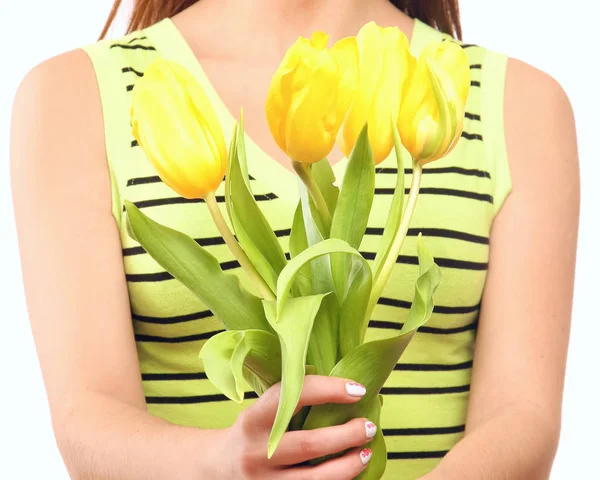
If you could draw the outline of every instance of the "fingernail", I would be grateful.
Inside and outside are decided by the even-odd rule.
[[[371,438],[375,437],[377,431],[377,427],[373,422],[367,421],[365,424],[366,438]]]
[[[346,385],[346,389],[348,394],[353,397],[361,397],[365,395],[366,393],[366,389],[362,384],[354,382],[347,382]]]
[[[372,450],[368,448],[364,448],[360,453],[360,459],[363,466],[367,464],[370,460],[372,456]]]

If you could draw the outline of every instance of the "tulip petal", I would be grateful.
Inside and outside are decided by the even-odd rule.
[[[465,53],[461,47],[452,41],[430,44],[425,47],[418,61],[403,102],[398,125],[402,141],[412,156],[423,164],[441,158],[450,152],[459,140],[462,130],[465,104],[470,86],[470,71]]]
[[[267,121],[274,139],[278,145],[283,151],[287,151],[286,138],[286,118],[287,118],[292,96],[292,86],[294,79],[300,60],[300,52],[306,50],[306,44],[307,40],[301,37],[295,43],[288,51],[272,79],[267,95],[266,106],[266,111]]]
[[[340,75],[334,59],[329,52],[323,54],[318,60],[318,64],[312,66],[302,62],[295,77],[295,81],[300,90],[294,92],[288,115],[286,129],[286,138],[287,152],[293,160],[304,163],[314,163],[326,157],[332,149],[342,119],[337,118],[335,108],[336,90]]]
[[[225,174],[227,153],[221,127],[209,101],[198,83],[188,71],[174,62],[159,59],[152,63],[134,89],[131,110],[132,132],[140,145],[164,182],[180,195],[186,198],[201,198],[217,189]]]
[[[379,85],[383,70],[383,60],[382,56],[383,42],[382,29],[373,22],[369,22],[361,28],[356,38],[359,51],[359,74],[357,87],[352,104],[345,120],[342,135],[340,139],[340,147],[343,153],[348,157],[364,125],[369,119],[369,115],[377,89]]]

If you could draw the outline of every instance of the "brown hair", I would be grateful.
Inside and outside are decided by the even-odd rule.
[[[443,32],[460,39],[462,38],[462,33],[459,13],[458,0],[390,0],[395,6],[408,15],[418,19]],[[135,31],[149,26],[165,18],[173,16],[201,0],[135,0],[134,8],[128,27],[128,32]],[[104,38],[113,22],[123,0],[115,0],[114,4],[100,38]]]

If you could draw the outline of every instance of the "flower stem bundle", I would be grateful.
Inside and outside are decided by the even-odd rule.
[[[225,243],[257,290],[249,292],[235,276],[224,273],[215,257],[185,234],[158,224],[126,200],[129,233],[155,260],[206,304],[227,330],[208,339],[200,353],[208,379],[227,397],[241,403],[247,384],[260,395],[276,382],[282,381],[280,403],[265,455],[272,456],[289,427],[309,429],[340,424],[360,415],[378,422],[381,408],[380,390],[415,333],[432,315],[434,294],[441,280],[440,270],[418,236],[419,271],[413,302],[398,334],[388,339],[365,342],[365,334],[374,309],[394,271],[417,204],[424,165],[447,155],[459,140],[471,75],[463,49],[451,40],[426,46],[418,60],[411,55],[407,38],[396,28],[382,28],[370,22],[355,37],[344,38],[328,49],[328,35],[317,31],[310,39],[300,38],[289,50],[273,77],[267,97],[266,114],[269,127],[279,147],[287,154],[300,181],[300,201],[291,224],[288,258],[255,199],[248,180],[243,121],[236,127],[228,150],[214,110],[196,79],[180,65],[162,59],[152,63],[134,89],[131,108],[134,135],[165,184],[185,198],[203,199]],[[376,167],[394,152],[397,166],[396,187],[375,261],[368,262],[359,251],[373,206]],[[306,372],[349,378],[366,386],[367,394],[356,404],[315,406],[294,417]],[[382,431],[378,430],[371,444],[374,457],[359,479],[379,479],[385,468],[386,457]],[[339,189],[327,157],[336,142],[349,161]],[[214,195],[224,180],[227,219],[223,216]],[[407,199],[404,190],[404,160],[412,162],[412,179]]]

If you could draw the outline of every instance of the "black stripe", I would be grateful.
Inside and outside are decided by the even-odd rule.
[[[142,77],[144,74],[141,72],[131,67],[125,67],[123,68],[122,69],[122,73],[133,73],[139,77]]]
[[[473,362],[471,361],[461,363],[457,364],[418,364],[398,363],[393,370],[398,371],[418,371],[422,372],[427,371],[451,371],[464,370],[472,368]]]
[[[470,389],[470,385],[447,387],[385,387],[380,390],[383,395],[426,395],[447,394],[468,392]],[[146,404],[194,404],[214,402],[230,401],[225,395],[219,394],[213,394],[211,395],[189,396],[175,396],[153,397],[146,397]],[[254,399],[259,397],[255,392],[245,392],[244,399]]]
[[[189,204],[204,203],[204,199],[187,199],[183,197],[171,197],[169,198],[152,199],[134,202],[134,205],[139,208],[145,208],[159,206],[179,204]],[[279,198],[273,193],[264,194],[254,195],[256,201],[269,201]],[[216,201],[219,203],[225,203],[225,196],[216,196]],[[123,207],[123,211],[125,211],[125,207]]]
[[[140,177],[132,178],[128,180],[126,185],[127,187],[146,184],[158,183],[162,183],[162,181],[160,177],[156,175],[157,176]]]
[[[130,178],[127,182],[126,187],[141,185],[145,184],[162,183],[162,179],[157,175],[153,176],[139,177]],[[255,178],[249,175],[249,180],[255,181]],[[273,195],[269,193],[268,195]]]
[[[438,266],[445,268],[451,268],[463,270],[480,271],[487,271],[487,263],[474,262],[444,258],[436,258],[435,261]],[[150,282],[158,282],[170,280],[174,278],[171,274],[166,272],[161,272],[134,274],[126,274],[126,280],[133,283]],[[395,263],[414,265],[418,265],[418,256],[410,256],[400,255]],[[234,260],[220,263],[220,267],[224,271],[235,269],[240,267],[239,261]],[[360,252],[366,260],[373,260],[376,254],[372,252]]]
[[[465,117],[471,120],[481,121],[481,116],[477,114],[474,114],[467,112],[465,113]]]
[[[417,332],[431,334],[442,334],[444,335],[461,333],[477,329],[478,322],[476,321],[465,326],[450,328],[444,328],[425,326],[420,326]],[[368,327],[373,328],[386,329],[401,330],[403,326],[403,323],[387,321],[371,320]]]
[[[178,381],[201,380],[208,380],[207,376],[205,372],[190,372],[188,373],[146,373],[142,374],[142,381]],[[392,429],[384,430],[384,435],[429,435],[434,433],[429,433],[435,431],[435,434],[456,433],[463,431],[465,426],[459,427],[430,428],[408,429]],[[462,365],[472,365],[472,362],[465,362],[465,364],[452,365],[441,365],[413,364],[418,367],[422,366],[427,368],[397,368],[394,370],[419,371],[437,371],[458,370],[463,368]],[[398,364],[397,367],[411,367],[412,364]],[[471,368],[470,366],[465,366],[464,369]],[[462,368],[454,368],[460,365]]]
[[[219,333],[223,332],[225,330],[217,330],[219,331],[205,332],[200,334],[177,337],[164,337],[148,335],[136,334],[135,337],[136,342],[165,343],[182,343],[206,340],[210,338]]]
[[[479,81],[471,81],[471,87],[481,87],[481,82]]]
[[[452,268],[465,270],[486,271],[488,266],[487,262],[478,262],[436,257],[435,261],[438,266],[446,268]],[[399,255],[395,263],[414,265],[418,265],[418,256]],[[375,260],[376,252],[363,252],[365,251],[360,252],[366,260]]]
[[[478,311],[480,307],[479,305],[469,306],[446,306],[434,305],[434,313],[443,314],[462,314],[473,313]],[[377,303],[383,305],[409,309],[412,303],[407,301],[386,297],[380,297]]]
[[[478,140],[483,141],[483,136],[480,134],[473,134],[465,132],[462,132],[461,136],[466,139],[469,140]]]
[[[441,387],[383,387],[380,393],[383,395],[428,395],[451,394],[468,392],[470,389],[470,385],[459,385],[461,386]]]
[[[436,195],[452,196],[465,198],[488,202],[493,204],[493,198],[491,195],[474,192],[455,189],[431,187],[420,188],[420,194],[427,195],[427,194]],[[375,195],[393,195],[395,188],[375,188]],[[411,189],[407,188],[405,190],[405,194],[409,193]]]
[[[384,436],[413,436],[436,435],[450,434],[461,433],[465,431],[465,425],[458,425],[460,426],[444,427],[435,427],[413,428],[384,429],[382,431]]]
[[[436,237],[454,239],[485,245],[489,245],[489,238],[467,233],[448,229],[430,228],[410,228],[407,233],[408,236],[418,236],[420,232],[423,236],[430,237]],[[383,235],[384,229],[382,228],[368,227],[365,233],[367,235]]]
[[[260,201],[264,201],[273,200],[278,198],[276,194],[272,193],[268,193],[264,194],[255,194],[254,196],[255,200]]]
[[[411,237],[417,237],[420,232],[423,236],[430,237],[436,237],[460,240],[483,245],[489,245],[489,239],[485,237],[463,232],[446,229],[430,228],[413,228],[408,230],[407,235]],[[204,247],[209,246],[223,245],[225,243],[222,237],[195,238],[195,240],[199,245]],[[146,253],[142,246],[125,248],[122,251],[123,256],[130,256],[144,254]],[[365,234],[379,236],[383,235],[384,228],[367,227]],[[274,230],[275,235],[279,238],[289,236],[291,232],[290,229]]]
[[[472,64],[471,66],[470,64],[470,69],[482,69],[482,64]]]
[[[126,92],[130,92],[134,89],[135,85],[131,84],[132,85],[127,85],[126,90],[128,91]]]
[[[214,394],[212,395],[193,396],[173,397],[146,397],[146,404],[193,404],[215,402],[230,401],[225,395],[219,394]],[[254,392],[245,392],[244,399],[255,399],[259,396]]]
[[[478,169],[470,169],[459,167],[429,167],[423,169],[423,175],[432,174],[448,174],[446,173],[458,174],[468,176],[473,176],[491,179],[490,173],[486,171]],[[376,169],[376,173],[381,174],[397,174],[399,169],[389,167],[383,168]],[[404,169],[405,175],[412,175],[413,171],[411,167]]]
[[[189,204],[204,203],[204,199],[187,199],[183,197],[171,197],[173,198],[152,199],[135,202],[133,203],[139,208],[143,208],[166,205],[181,204]],[[217,202],[220,203],[225,203],[225,196],[216,196]],[[125,207],[123,207],[123,211],[125,211]]]
[[[203,310],[205,311],[195,312],[190,314],[180,315],[168,317],[157,317],[145,316],[133,313],[132,314],[132,319],[140,322],[154,324],[160,324],[164,325],[182,323],[212,317],[213,315],[210,310]]]
[[[146,40],[147,38],[147,36],[141,36],[143,37],[138,37],[134,38],[127,42],[129,44],[130,44],[136,41]]]
[[[119,48],[135,50],[136,49],[151,51],[156,51],[156,48],[152,46],[137,45],[121,44],[114,44],[109,48]]]
[[[387,452],[387,456],[388,460],[414,459],[426,459],[443,458],[449,451],[425,451],[423,452]]]
[[[203,372],[198,372],[194,373],[142,373],[142,381],[174,381],[197,380],[207,380],[207,375]]]
[[[126,274],[126,280],[131,283],[154,282],[158,282],[170,280],[174,278],[169,272],[163,271],[165,272],[161,272],[138,274]],[[239,261],[235,260],[224,262],[220,263],[220,268],[224,271],[235,269],[240,267]]]
[[[479,45],[473,44],[462,44],[461,46],[463,49],[475,47],[479,47]]]
[[[200,238],[194,239],[200,246],[204,247],[211,246],[223,245],[226,243],[222,237],[208,237],[206,238]],[[140,246],[136,247],[133,247],[122,249],[123,256],[130,256],[144,254],[147,252]],[[280,230],[275,230],[274,232],[276,237],[285,237],[290,235],[291,231],[290,229],[284,229]]]
[[[489,238],[463,232],[446,229],[430,228],[413,228],[408,230],[408,236],[418,236],[420,232],[423,236],[432,237],[437,237],[461,240],[484,245],[489,245]]]

